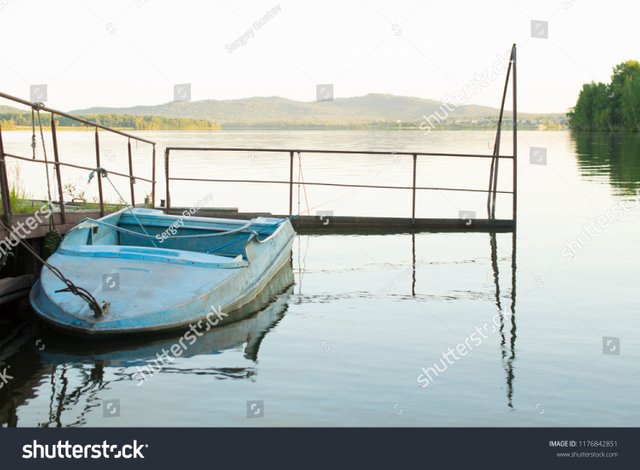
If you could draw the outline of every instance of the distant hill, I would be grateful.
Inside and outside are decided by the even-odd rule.
[[[74,110],[71,114],[109,114],[152,115],[177,118],[206,119],[221,124],[223,128],[248,127],[268,128],[279,127],[368,127],[398,125],[398,120],[408,127],[417,126],[424,120],[423,116],[429,116],[436,112],[444,118],[443,127],[449,127],[464,123],[469,124],[480,121],[487,122],[495,121],[498,115],[498,109],[490,107],[473,105],[463,105],[445,113],[441,102],[427,99],[386,94],[369,94],[365,96],[346,98],[338,98],[333,101],[315,102],[305,102],[276,97],[256,97],[232,100],[205,100],[189,102],[173,102],[150,106],[138,106],[122,108],[102,107]],[[519,118],[525,120],[562,122],[566,116],[558,113],[541,115],[535,114],[520,114]]]
[[[21,109],[9,106],[4,105],[0,105],[0,113],[24,113],[29,108],[25,108]]]
[[[213,131],[220,130],[219,124],[211,121],[202,119],[178,118],[150,115],[136,115],[100,113],[101,114],[81,114],[77,116],[91,122],[115,129],[142,130],[206,130]],[[18,130],[33,127],[33,118],[31,112],[19,111],[3,105],[0,109],[0,124],[4,130]],[[57,116],[54,120],[58,126],[83,128],[84,124],[67,117]],[[41,118],[42,124],[46,127],[50,126],[50,114],[46,111]],[[37,118],[34,125],[39,126]]]

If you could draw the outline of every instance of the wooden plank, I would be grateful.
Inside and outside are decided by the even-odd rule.
[[[440,232],[444,231],[461,232],[510,232],[514,225],[512,220],[506,219],[475,219],[471,220],[444,218],[415,218],[339,216],[325,217],[304,215],[302,216],[292,216],[291,221],[298,233],[317,233],[409,233],[413,231],[429,231]],[[289,216],[261,212],[249,213],[240,212],[232,208],[203,208],[198,210],[197,215],[205,217],[241,219],[248,220],[257,217],[265,217],[288,218]],[[183,213],[187,208],[172,208],[170,213],[176,215]]]
[[[33,283],[37,276],[33,274],[27,274],[15,277],[4,278],[0,279],[0,306],[14,300],[22,298],[27,296]]]
[[[28,219],[36,220],[34,214],[14,214],[12,218],[12,226],[14,230],[20,227],[25,227],[18,233],[24,233],[28,232],[25,239],[30,239],[44,237],[49,231],[49,220],[41,216],[42,223],[38,223],[37,227],[30,231],[26,225]],[[100,214],[96,211],[89,212],[65,212],[65,223],[63,224],[59,213],[53,214],[54,222],[57,230],[63,234],[67,232],[87,217],[92,218],[99,218]],[[6,238],[9,234],[6,229],[0,226],[0,240]]]

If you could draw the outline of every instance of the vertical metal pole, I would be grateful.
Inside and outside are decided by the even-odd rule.
[[[60,203],[60,211],[61,223],[64,224],[66,223],[65,209],[64,202],[64,197],[62,183],[61,171],[61,167],[59,159],[59,155],[57,137],[56,126],[53,113],[51,115],[51,128],[53,148],[54,157],[57,183],[58,189],[58,195]]]
[[[129,171],[130,181],[131,203],[134,208],[135,206],[135,182],[133,170],[133,162],[132,153],[131,140],[129,137],[128,142],[128,155]]]
[[[165,169],[166,201],[166,209],[165,213],[169,214],[169,210],[171,206],[170,199],[170,170],[169,159],[170,149],[166,147],[165,154]]]
[[[497,127],[493,155],[490,168],[490,175],[488,197],[487,202],[488,218],[495,219],[495,208],[498,177],[498,170],[500,154],[501,134],[504,109],[508,91],[508,87],[512,65],[512,61],[510,60],[506,73]]]
[[[413,154],[413,169],[412,192],[412,224],[415,224],[416,206],[416,180],[417,158],[417,154]]]
[[[5,218],[7,225],[11,225],[11,215],[10,194],[7,171],[5,162],[5,158],[1,125],[0,128],[0,194],[2,198],[3,217]]]
[[[151,203],[151,207],[155,209],[156,189],[156,146],[154,142],[153,146],[152,157],[152,184]]]
[[[516,44],[514,44],[512,48],[512,54],[511,58],[513,66],[513,80],[512,84],[513,98],[513,170],[513,212],[512,216],[515,230],[517,217],[517,84],[516,61]]]
[[[294,156],[294,152],[290,150],[290,173],[289,190],[290,188],[289,195],[289,215],[290,217],[293,213],[293,180]]]
[[[97,177],[99,194],[100,214],[101,217],[104,216],[105,211],[104,210],[104,201],[103,194],[102,179],[101,172],[97,170]],[[100,149],[98,129],[96,126],[95,133],[95,140],[96,162],[96,167],[97,169],[101,168],[100,155]]]

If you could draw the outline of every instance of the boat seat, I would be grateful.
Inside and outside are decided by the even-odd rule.
[[[223,256],[212,254],[172,249],[164,249],[151,247],[104,245],[87,245],[83,246],[62,247],[57,250],[61,254],[72,256],[80,256],[100,258],[112,258],[148,261],[195,266],[205,268],[228,269],[240,268],[248,265],[247,261],[243,259],[241,255],[234,257]]]

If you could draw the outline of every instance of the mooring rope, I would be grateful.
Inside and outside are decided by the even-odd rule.
[[[142,223],[137,216],[130,205],[126,207],[143,231],[144,233],[137,232],[120,227],[100,220],[89,218],[83,220],[90,221],[99,225],[103,225],[118,231],[139,237],[151,239],[154,247],[159,248],[153,241],[157,236],[149,234]],[[237,233],[247,229],[254,223],[250,221],[238,228],[227,231],[211,234],[181,235],[166,236],[165,239],[178,239],[201,238],[215,237]],[[99,167],[90,172],[89,183],[92,179],[94,174],[97,173],[102,177],[106,178],[122,201],[125,200],[111,180],[106,169]],[[252,231],[252,234],[259,235],[256,231]]]
[[[90,172],[89,177],[89,183],[90,183],[95,173],[98,173],[100,177],[106,178],[120,199],[122,201],[127,202],[120,193],[113,182],[112,182],[106,169],[98,167]],[[131,206],[128,205],[126,206],[138,224],[145,233],[147,235],[149,235],[144,226],[140,221],[132,210]],[[151,242],[157,249],[158,247],[152,239]]]
[[[31,111],[32,131],[31,141],[32,153],[32,159],[35,160],[36,158],[36,141],[35,120],[35,111],[33,107],[32,107]]]
[[[89,307],[94,313],[95,318],[103,316],[110,304],[104,302],[101,306],[96,299],[87,289],[77,286],[69,279],[65,277],[59,269],[49,263],[38,254],[37,251],[26,242],[20,238],[14,235],[15,239],[28,251],[48,269],[60,280],[68,287],[55,291],[56,293],[63,292],[69,292],[79,297],[87,303]],[[0,224],[10,234],[12,233],[12,229],[6,225],[2,219],[0,219]]]

